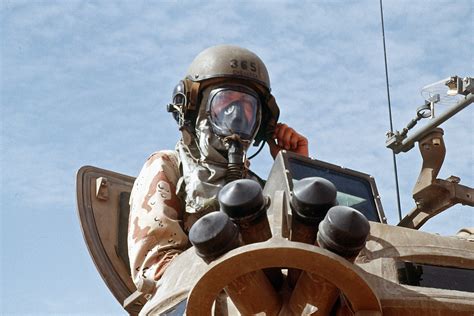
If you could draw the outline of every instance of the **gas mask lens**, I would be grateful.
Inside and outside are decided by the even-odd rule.
[[[215,133],[221,136],[230,136],[234,134],[239,135],[242,139],[251,140],[254,136],[260,122],[260,105],[257,96],[250,90],[245,92],[243,91],[232,90],[231,88],[219,88],[211,91],[208,105],[208,109],[212,126]]]

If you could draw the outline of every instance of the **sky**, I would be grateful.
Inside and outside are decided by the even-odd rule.
[[[179,136],[175,122],[165,110],[174,86],[182,78],[194,57],[205,48],[219,44],[234,44],[250,49],[259,55],[269,70],[273,93],[280,107],[281,120],[309,138],[311,157],[367,173],[375,177],[389,224],[396,225],[398,221],[391,151],[385,148],[385,134],[389,129],[379,1],[224,1],[40,1],[0,0],[0,98],[1,103],[0,126],[1,291],[0,312],[6,315],[126,315],[102,281],[89,255],[83,239],[76,210],[75,172],[83,165],[92,165],[136,177],[147,156],[156,150],[173,148]],[[425,102],[419,91],[424,86],[453,75],[473,76],[473,1],[384,0],[384,12],[389,80],[394,129],[401,130],[415,115],[417,108]],[[439,178],[459,176],[463,185],[473,186],[473,139],[474,113],[471,106],[443,124],[447,154]],[[420,153],[416,147],[409,152],[397,155],[402,211],[406,215],[413,206],[411,192],[421,167]],[[453,236],[461,227],[474,227],[474,217],[470,207],[456,206],[428,222],[421,230]],[[268,149],[252,160],[252,168],[262,177],[267,177],[272,161]],[[448,108],[439,106],[438,113]]]

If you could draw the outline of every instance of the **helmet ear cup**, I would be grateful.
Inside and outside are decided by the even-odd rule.
[[[186,106],[187,101],[186,92],[186,88],[185,84],[183,80],[182,80],[174,87],[172,95],[172,102],[167,105],[167,111],[171,113],[173,117],[180,126],[182,126],[185,112],[186,112]]]
[[[172,96],[172,100],[173,104],[183,106],[186,100],[186,88],[183,80],[180,80],[178,84],[174,87]]]

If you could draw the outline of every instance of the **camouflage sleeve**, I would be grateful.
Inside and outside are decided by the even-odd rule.
[[[132,276],[134,283],[138,286],[140,278],[156,281],[161,277],[171,260],[185,249],[188,243],[188,239],[181,227],[181,222],[183,209],[181,201],[176,195],[176,184],[180,176],[176,154],[172,151],[161,151],[154,154],[147,160],[135,182],[131,194],[128,239],[128,249]]]

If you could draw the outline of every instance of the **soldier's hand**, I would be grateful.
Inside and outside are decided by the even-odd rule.
[[[298,133],[292,128],[287,125],[279,122],[276,126],[274,133],[273,138],[267,141],[269,145],[271,154],[274,159],[279,151],[283,149],[302,155],[307,157],[309,155],[308,146],[308,142],[307,138],[302,135]]]

